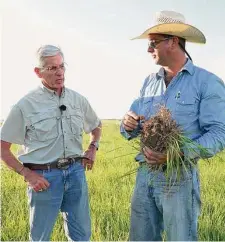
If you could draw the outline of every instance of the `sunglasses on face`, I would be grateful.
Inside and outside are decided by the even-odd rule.
[[[167,37],[169,38],[165,38],[161,40],[150,40],[148,43],[148,48],[152,48],[155,49],[160,42],[171,39],[173,37]]]

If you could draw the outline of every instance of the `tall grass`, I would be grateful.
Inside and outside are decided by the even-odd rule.
[[[101,144],[93,171],[86,172],[88,181],[92,222],[92,240],[99,241],[115,241],[128,240],[130,207],[130,201],[135,180],[135,174],[121,178],[125,173],[139,166],[133,161],[134,155],[125,155],[135,153],[129,143],[122,138],[119,133],[119,121],[103,121],[103,131]],[[221,241],[225,239],[225,167],[225,163],[216,157],[209,162],[204,161],[200,161],[200,169],[202,197],[202,211],[199,223],[199,240],[214,240]],[[1,212],[2,216],[1,221],[1,241],[21,241],[28,240],[28,210],[26,192],[26,185],[20,176],[8,170],[6,167],[2,166],[1,193]],[[62,217],[59,215],[52,234],[52,241],[62,241],[66,240],[63,230],[62,221]],[[84,143],[85,148],[88,143],[88,136],[85,136]],[[18,147],[14,146],[12,151],[16,152]]]

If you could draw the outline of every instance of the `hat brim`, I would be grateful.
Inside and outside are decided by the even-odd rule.
[[[154,26],[148,29],[139,36],[131,39],[131,40],[138,39],[148,39],[150,33],[151,34],[163,34],[175,36],[183,38],[187,41],[190,42],[205,44],[206,43],[206,39],[204,35],[200,30],[193,26],[187,24],[179,23],[169,23],[165,24],[162,24]]]

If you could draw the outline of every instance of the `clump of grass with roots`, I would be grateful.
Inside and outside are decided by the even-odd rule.
[[[190,166],[196,166],[196,164],[193,160],[188,157],[184,157],[182,150],[183,147],[192,152],[197,152],[195,153],[202,154],[204,158],[207,153],[209,153],[207,149],[203,147],[186,136],[184,134],[179,126],[176,122],[172,117],[171,112],[164,106],[160,106],[158,112],[148,120],[144,121],[142,116],[140,116],[140,121],[143,121],[142,129],[140,135],[135,139],[131,142],[134,149],[142,152],[143,147],[147,147],[156,152],[161,153],[166,155],[167,159],[165,164],[155,165],[150,165],[146,162],[146,166],[149,170],[154,168],[154,171],[161,171],[166,163],[166,168],[164,172],[168,180],[175,174],[176,179],[180,179],[182,172],[185,171],[187,172]],[[133,173],[135,171],[132,171],[125,174],[125,176]]]
[[[161,105],[157,114],[145,122],[144,122],[140,137],[140,141],[141,147],[145,146],[156,152],[161,153],[166,155],[167,159],[166,163],[166,167],[165,173],[168,178],[175,172],[179,178],[181,172],[182,166],[186,171],[188,165],[194,165],[192,161],[188,158],[187,161],[184,161],[182,152],[181,151],[181,147],[187,142],[187,138],[183,135],[181,130],[174,119],[173,120],[169,110],[165,107]],[[154,168],[160,170],[163,165],[154,165]]]

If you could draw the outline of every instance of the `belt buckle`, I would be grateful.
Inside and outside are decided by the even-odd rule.
[[[63,159],[59,159],[56,165],[58,169],[63,169],[64,170],[69,168],[69,164],[70,164],[68,160],[69,159],[61,158]]]

